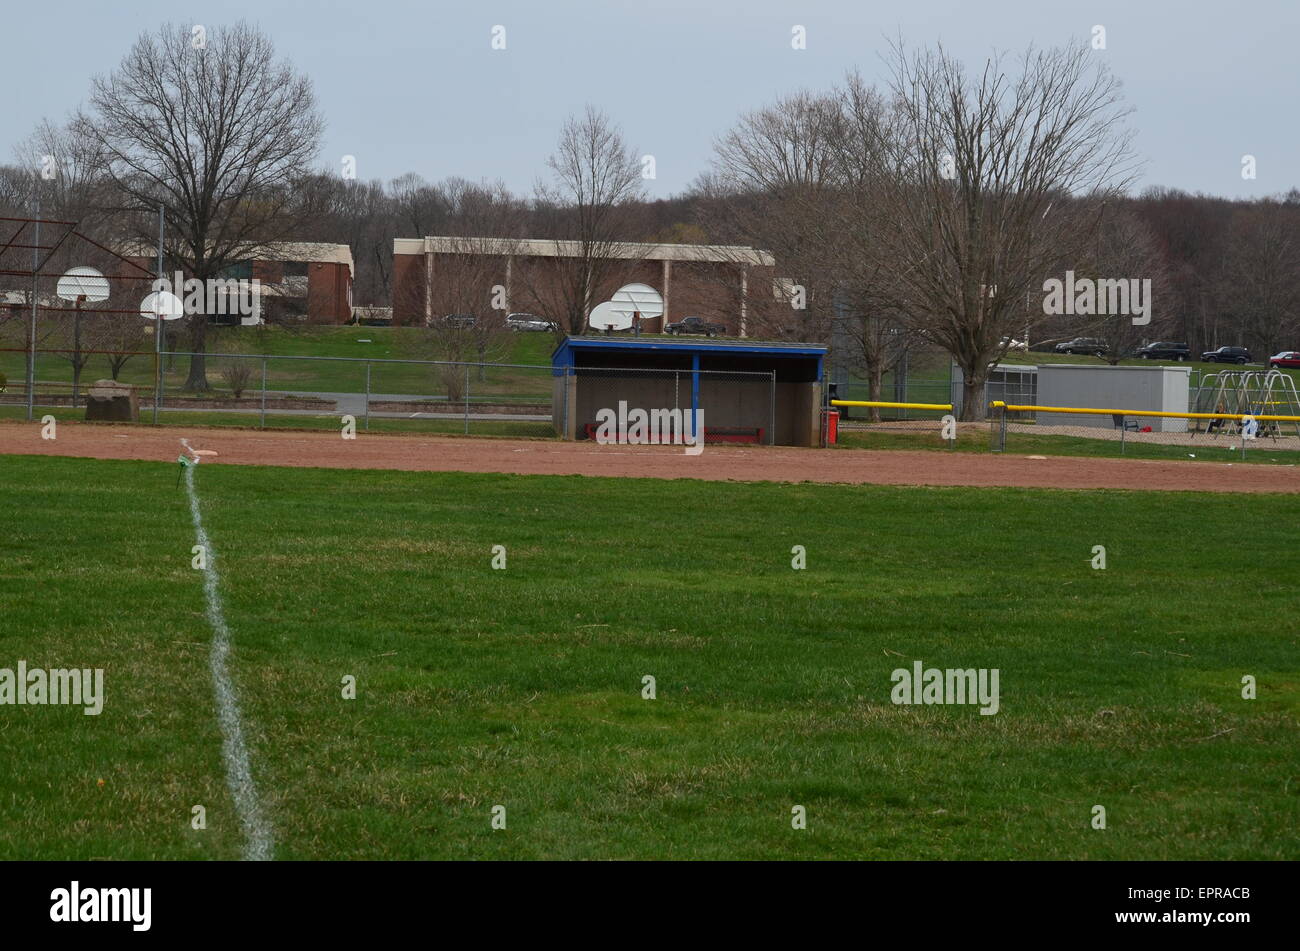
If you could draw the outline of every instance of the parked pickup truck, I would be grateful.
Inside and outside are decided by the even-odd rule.
[[[726,330],[724,325],[706,321],[702,318],[697,316],[687,316],[680,321],[667,324],[664,329],[667,334],[679,335],[684,334],[701,334],[711,337],[718,335],[725,334]]]
[[[1202,353],[1201,358],[1202,362],[1219,363],[1234,363],[1243,365],[1253,361],[1248,350],[1242,347],[1228,346],[1222,346],[1215,350]]]
[[[1136,351],[1135,355],[1143,359],[1157,359],[1181,361],[1187,361],[1190,357],[1189,344],[1173,342],[1154,342],[1141,347]]]

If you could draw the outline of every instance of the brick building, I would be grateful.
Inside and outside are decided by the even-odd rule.
[[[257,259],[246,263],[252,274],[238,276],[255,277],[263,284],[264,295],[296,302],[293,306],[302,309],[306,318],[312,323],[346,323],[352,317],[352,289],[354,277],[354,263],[350,247],[345,244],[315,243],[281,243],[273,245]]]
[[[393,268],[393,323],[412,324],[454,313],[528,312],[566,325],[566,276],[580,257],[580,243],[566,240],[429,237],[395,240]],[[694,315],[724,324],[731,335],[745,336],[747,310],[754,295],[763,294],[768,302],[773,298],[775,260],[770,253],[746,247],[680,244],[623,243],[616,245],[590,303],[592,307],[608,299],[622,285],[639,282],[655,288],[665,299],[664,317],[642,323],[643,332],[661,332],[664,323]]]
[[[286,316],[300,316],[312,323],[345,323],[351,319],[354,264],[350,246],[343,244],[304,242],[283,242],[269,245],[257,257],[231,265],[219,276],[224,279],[245,280],[257,279],[261,286],[261,311],[264,316],[278,309]],[[156,250],[147,247],[128,255],[131,260],[152,272],[156,266]]]

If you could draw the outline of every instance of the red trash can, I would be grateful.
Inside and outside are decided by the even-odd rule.
[[[823,409],[822,420],[822,446],[826,447],[837,443],[839,413],[837,408]]]

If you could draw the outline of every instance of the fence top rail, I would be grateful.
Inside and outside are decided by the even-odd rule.
[[[554,369],[570,371],[575,374],[586,373],[652,373],[682,375],[688,375],[696,373],[703,375],[752,376],[767,380],[773,377],[776,371],[754,371],[715,369],[702,369],[696,370],[689,367],[650,367],[566,366]]]
[[[582,367],[567,365],[558,367],[551,364],[521,364],[480,361],[448,361],[369,357],[346,357],[315,355],[303,355],[178,351],[161,351],[160,356],[172,356],[259,360],[294,360],[344,362],[362,364],[397,364],[435,366],[454,366],[542,370],[557,373],[575,373],[592,371],[690,374],[694,373],[735,376],[756,376],[768,381],[776,371],[754,371],[674,368],[612,367]]]
[[[368,357],[346,357],[307,355],[292,355],[214,352],[161,351],[161,356],[196,356],[218,358],[234,358],[254,360],[299,360],[344,362],[364,364],[377,363],[389,363],[423,365],[471,366],[549,370],[557,369],[550,365],[521,364],[469,361],[445,361]]]
[[[913,403],[908,402],[872,401],[862,401],[833,399],[829,402],[833,406],[848,406],[919,409],[928,410],[952,410],[952,404]]]
[[[1241,421],[1249,418],[1261,421],[1275,421],[1300,422],[1300,415],[1273,415],[1226,413],[1175,412],[1105,408],[1064,407],[1033,405],[1008,404],[1001,401],[992,401],[989,408],[999,408],[1011,412],[1038,412],[1095,415],[1111,415],[1195,419],[1229,419]]]
[[[71,348],[39,348],[33,351],[37,354],[79,353],[86,356],[108,355],[144,355],[152,357],[156,355],[155,351],[151,350],[134,351],[118,350],[104,350],[83,348],[79,350]],[[18,353],[27,354],[33,352],[28,348],[6,348],[0,348],[0,353]]]

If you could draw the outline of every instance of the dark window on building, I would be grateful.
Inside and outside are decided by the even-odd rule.
[[[285,262],[283,266],[283,273],[285,277],[304,277],[308,276],[308,262]]]

